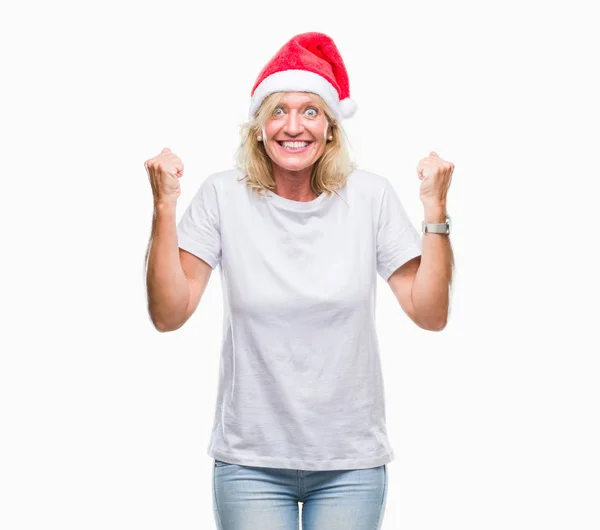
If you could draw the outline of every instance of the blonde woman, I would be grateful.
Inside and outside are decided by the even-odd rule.
[[[373,530],[381,527],[387,496],[387,464],[395,458],[386,433],[383,382],[374,320],[376,273],[388,282],[405,313],[423,329],[440,330],[446,325],[452,261],[445,204],[453,166],[432,152],[417,167],[428,230],[422,237],[412,224],[387,178],[355,168],[348,153],[341,121],[352,116],[357,107],[350,98],[347,71],[332,38],[318,32],[293,36],[262,69],[251,92],[250,120],[243,128],[236,168],[212,174],[203,183],[176,225],[175,205],[180,193],[181,160],[167,149],[146,163],[155,199],[153,238],[147,254],[149,309],[154,326],[162,332],[179,329],[196,310],[212,271],[219,265],[224,294],[224,320],[217,402],[208,453],[213,459],[213,508],[219,530],[298,530],[301,502],[303,530]]]

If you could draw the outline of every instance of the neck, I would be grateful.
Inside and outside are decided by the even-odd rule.
[[[310,185],[312,166],[300,171],[292,171],[279,167],[274,167],[275,191],[276,194],[287,199],[302,202],[314,200],[318,195],[313,192]]]

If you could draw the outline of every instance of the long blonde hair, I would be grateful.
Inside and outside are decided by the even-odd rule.
[[[256,113],[253,119],[241,125],[240,129],[241,142],[235,156],[236,166],[244,175],[238,181],[246,179],[247,186],[260,195],[264,195],[265,191],[275,189],[275,183],[272,164],[271,160],[266,151],[263,142],[257,141],[257,135],[261,133],[263,127],[274,111],[282,102],[285,92],[276,92],[266,97]],[[311,189],[318,195],[324,192],[328,194],[335,193],[339,196],[336,190],[344,186],[348,175],[356,168],[356,164],[351,160],[345,131],[323,99],[312,92],[311,96],[324,112],[328,120],[330,133],[333,137],[332,141],[327,142],[323,154],[315,163],[311,175]]]

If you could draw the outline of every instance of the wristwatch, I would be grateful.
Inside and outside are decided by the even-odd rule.
[[[427,224],[423,219],[422,223],[422,233],[436,233],[449,235],[451,228],[451,219],[449,215],[446,215],[446,222],[437,224],[435,223],[431,223]]]

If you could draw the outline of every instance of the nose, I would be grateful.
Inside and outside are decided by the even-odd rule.
[[[286,122],[283,129],[285,133],[291,136],[297,136],[303,132],[303,128],[302,121],[298,114],[297,110],[291,110],[288,114]]]

